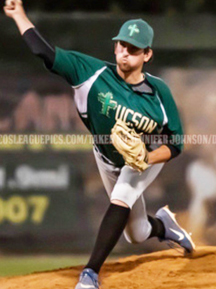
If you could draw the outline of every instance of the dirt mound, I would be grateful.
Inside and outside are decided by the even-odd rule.
[[[139,289],[143,288],[154,289],[181,289],[193,289],[197,288],[204,289],[216,289],[216,247],[198,247],[192,258],[185,258],[179,253],[173,250],[164,251],[138,256],[133,256],[122,259],[117,262],[105,264],[100,276],[103,289]],[[73,289],[76,283],[82,267],[75,267],[48,272],[36,273],[29,275],[16,277],[4,278],[0,278],[0,289]]]

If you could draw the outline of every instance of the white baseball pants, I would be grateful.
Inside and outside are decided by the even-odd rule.
[[[143,194],[147,187],[152,183],[159,173],[163,167],[164,163],[152,165],[148,169],[141,173],[137,172],[136,170],[132,169],[128,166],[124,166],[122,169],[116,167],[111,164],[107,164],[103,159],[100,152],[99,152],[94,149],[94,153],[97,165],[105,188],[110,200],[119,200],[127,204],[131,210],[128,222],[126,226],[124,231],[124,235],[127,241],[131,243],[140,243],[146,240],[149,236],[151,232],[151,225],[148,221],[144,197]]]

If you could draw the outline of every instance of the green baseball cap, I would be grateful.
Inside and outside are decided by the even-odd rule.
[[[120,29],[119,33],[116,37],[112,38],[112,40],[119,41],[124,41],[142,49],[149,47],[153,46],[152,45],[154,34],[153,28],[145,21],[141,19],[134,19],[125,22]]]

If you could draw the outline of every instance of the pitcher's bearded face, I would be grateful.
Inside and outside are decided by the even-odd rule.
[[[133,71],[139,69],[141,70],[144,62],[145,60],[145,56],[144,49],[141,49],[123,41],[118,41],[115,46],[115,48],[116,62],[120,70],[124,72],[128,72]]]

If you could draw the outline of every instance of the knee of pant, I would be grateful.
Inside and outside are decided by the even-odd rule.
[[[133,189],[132,188],[130,192],[130,190],[126,190],[120,189],[119,190],[115,188],[112,193],[111,196],[111,200],[118,200],[123,202],[128,205],[128,206],[131,210],[133,206],[137,199],[137,196]]]
[[[126,241],[132,244],[138,244],[143,242],[148,239],[148,238],[150,234],[150,230],[148,230],[144,232],[141,233],[141,232],[136,233],[134,232],[130,234],[129,234],[125,229],[124,234]]]
[[[128,243],[133,244],[138,244],[143,242],[144,241],[137,240],[130,236],[126,235],[125,234],[125,238]]]

